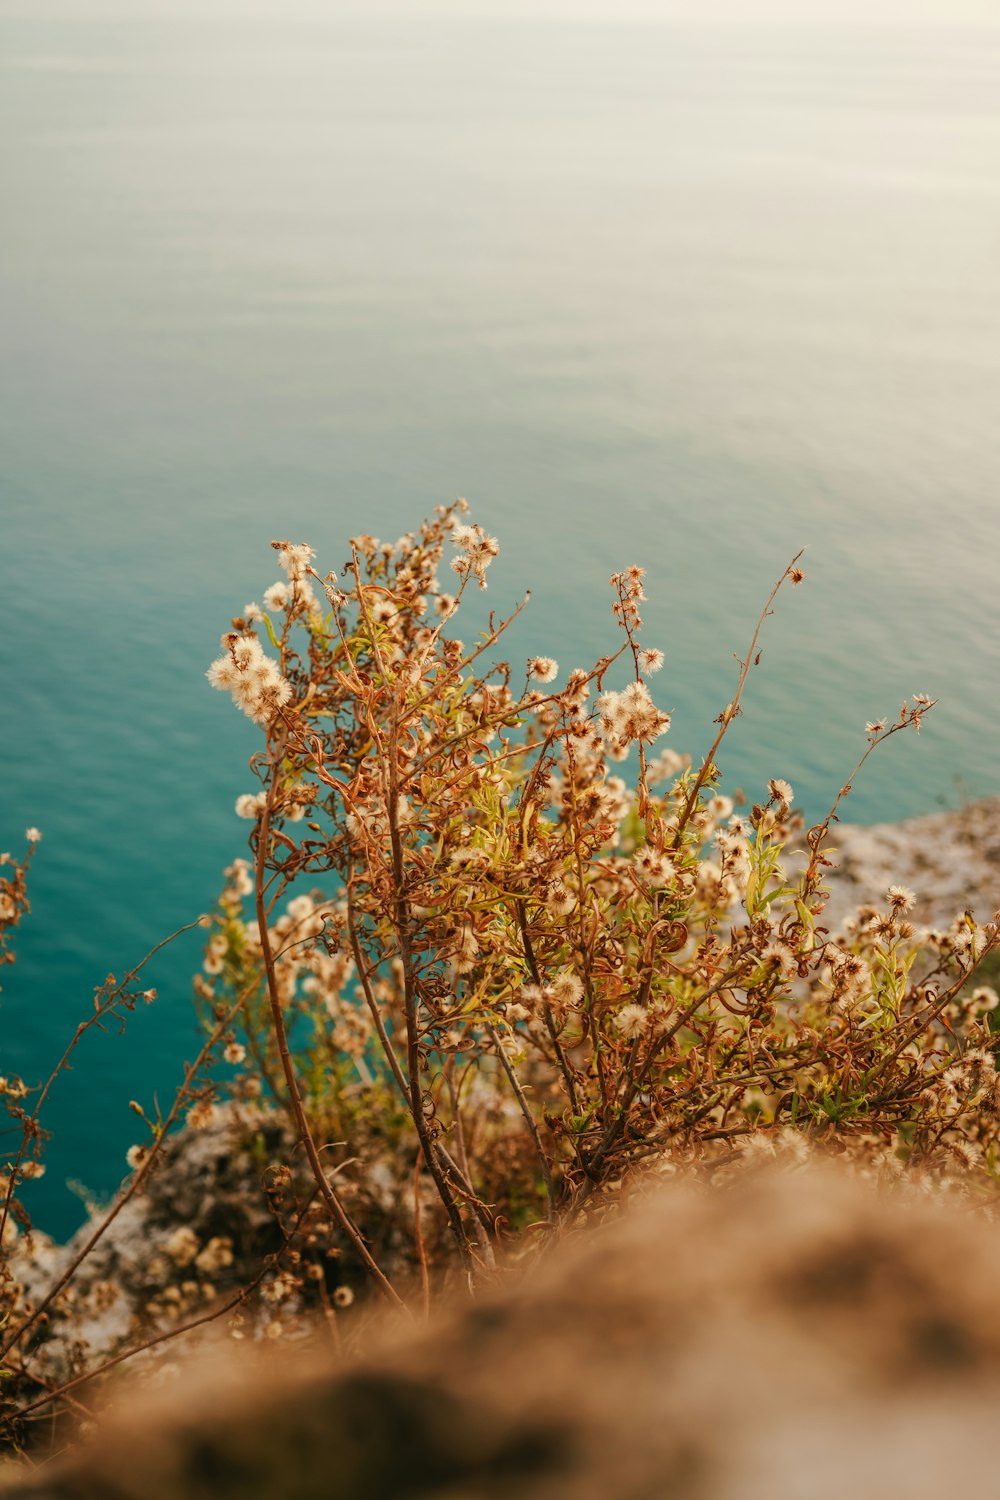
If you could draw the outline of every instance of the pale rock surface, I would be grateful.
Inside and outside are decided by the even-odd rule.
[[[262,1256],[281,1243],[257,1183],[261,1170],[248,1144],[256,1138],[262,1151],[286,1153],[287,1147],[280,1120],[275,1115],[219,1110],[217,1124],[201,1132],[188,1128],[176,1134],[165,1150],[163,1168],[150,1175],[144,1190],[127,1202],[72,1278],[68,1299],[61,1298],[44,1327],[44,1337],[35,1361],[55,1383],[70,1378],[74,1355],[82,1349],[90,1366],[151,1335],[142,1321],[143,1310],[166,1289],[186,1284],[198,1292],[174,1304],[175,1315],[189,1317],[203,1311],[208,1301],[245,1281],[247,1266],[257,1267]],[[78,1256],[105,1215],[98,1210],[64,1246],[36,1231],[21,1238],[10,1259],[10,1268],[32,1304],[37,1304]],[[193,1259],[216,1236],[224,1236],[232,1245],[233,1265],[203,1276]],[[169,1247],[180,1225],[190,1232],[193,1251],[189,1261],[175,1259]]]
[[[832,826],[829,840],[838,868],[828,876],[831,898],[827,909],[828,925],[836,928],[860,902],[884,906],[886,889],[893,883],[911,888],[917,899],[909,918],[918,925],[943,926],[968,909],[979,922],[991,919],[1000,907],[1000,796],[978,800],[956,811],[941,812],[899,822],[865,826],[846,823]]]

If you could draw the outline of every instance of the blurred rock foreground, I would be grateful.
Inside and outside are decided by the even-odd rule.
[[[559,1245],[476,1301],[458,1299],[427,1326],[404,1320],[386,1324],[366,1342],[364,1357],[337,1363],[333,1354],[257,1353],[243,1343],[200,1358],[183,1377],[130,1403],[126,1392],[82,1447],[27,1477],[13,1478],[4,1493],[26,1500],[394,1500],[814,1500],[850,1495],[855,1500],[938,1500],[942,1494],[995,1493],[995,1416],[1000,1397],[1000,1229],[971,1215],[966,1204],[885,1192],[810,1164],[790,1171],[752,1170],[712,1188],[662,1184],[606,1226],[563,1235]]]

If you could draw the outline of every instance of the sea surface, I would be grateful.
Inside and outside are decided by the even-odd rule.
[[[275,581],[271,537],[310,541],[325,567],[339,567],[356,530],[394,538],[460,492],[503,545],[486,598],[499,609],[533,591],[507,655],[547,651],[568,670],[616,644],[607,576],[632,560],[648,567],[645,638],[668,656],[656,686],[676,748],[704,751],[771,583],[804,545],[807,583],[780,600],[724,763],[728,785],[758,795],[768,775],[787,777],[810,818],[823,813],[863,746],[863,725],[918,690],[940,698],[920,737],[896,738],[864,769],[848,806],[856,822],[906,817],[1000,790],[1000,29],[948,24],[803,24],[722,24],[424,15],[418,4],[396,19],[334,4],[319,19],[294,4],[253,16],[172,15],[166,0],[109,13],[85,0],[44,11],[2,0],[0,17],[0,849],[18,850],[27,824],[44,831],[32,874],[33,908],[0,1001],[0,1069],[41,1080],[109,969],[120,974],[167,932],[212,905],[222,866],[243,849],[248,829],[232,813],[256,733],[203,678],[229,616]],[[199,944],[189,938],[150,967],[161,998],[118,1035],[90,1036],[52,1094],[49,1172],[30,1197],[40,1222],[61,1234],[117,1182],[138,1127],[127,1100],[164,1104],[197,1043],[189,992]]]

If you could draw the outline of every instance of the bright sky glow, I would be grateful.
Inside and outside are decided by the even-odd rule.
[[[921,26],[1000,25],[998,0],[408,0],[300,0],[0,0],[0,18],[61,19],[67,20],[168,18],[173,17],[215,19],[286,18],[291,21],[361,17],[440,18],[642,22],[692,21],[747,25],[795,22],[802,25],[845,23],[873,26],[903,24]]]

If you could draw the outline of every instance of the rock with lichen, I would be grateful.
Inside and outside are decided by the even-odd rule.
[[[220,1110],[211,1128],[182,1130],[166,1144],[160,1165],[148,1177],[142,1191],[126,1201],[52,1303],[37,1332],[31,1367],[52,1381],[60,1382],[142,1340],[207,1310],[253,1275],[263,1258],[280,1247],[281,1236],[260,1185],[261,1169],[274,1154],[288,1154],[287,1135],[278,1116]],[[38,1305],[81,1256],[108,1212],[96,1211],[68,1242],[60,1246],[37,1230],[23,1237],[9,1264],[28,1305]]]

